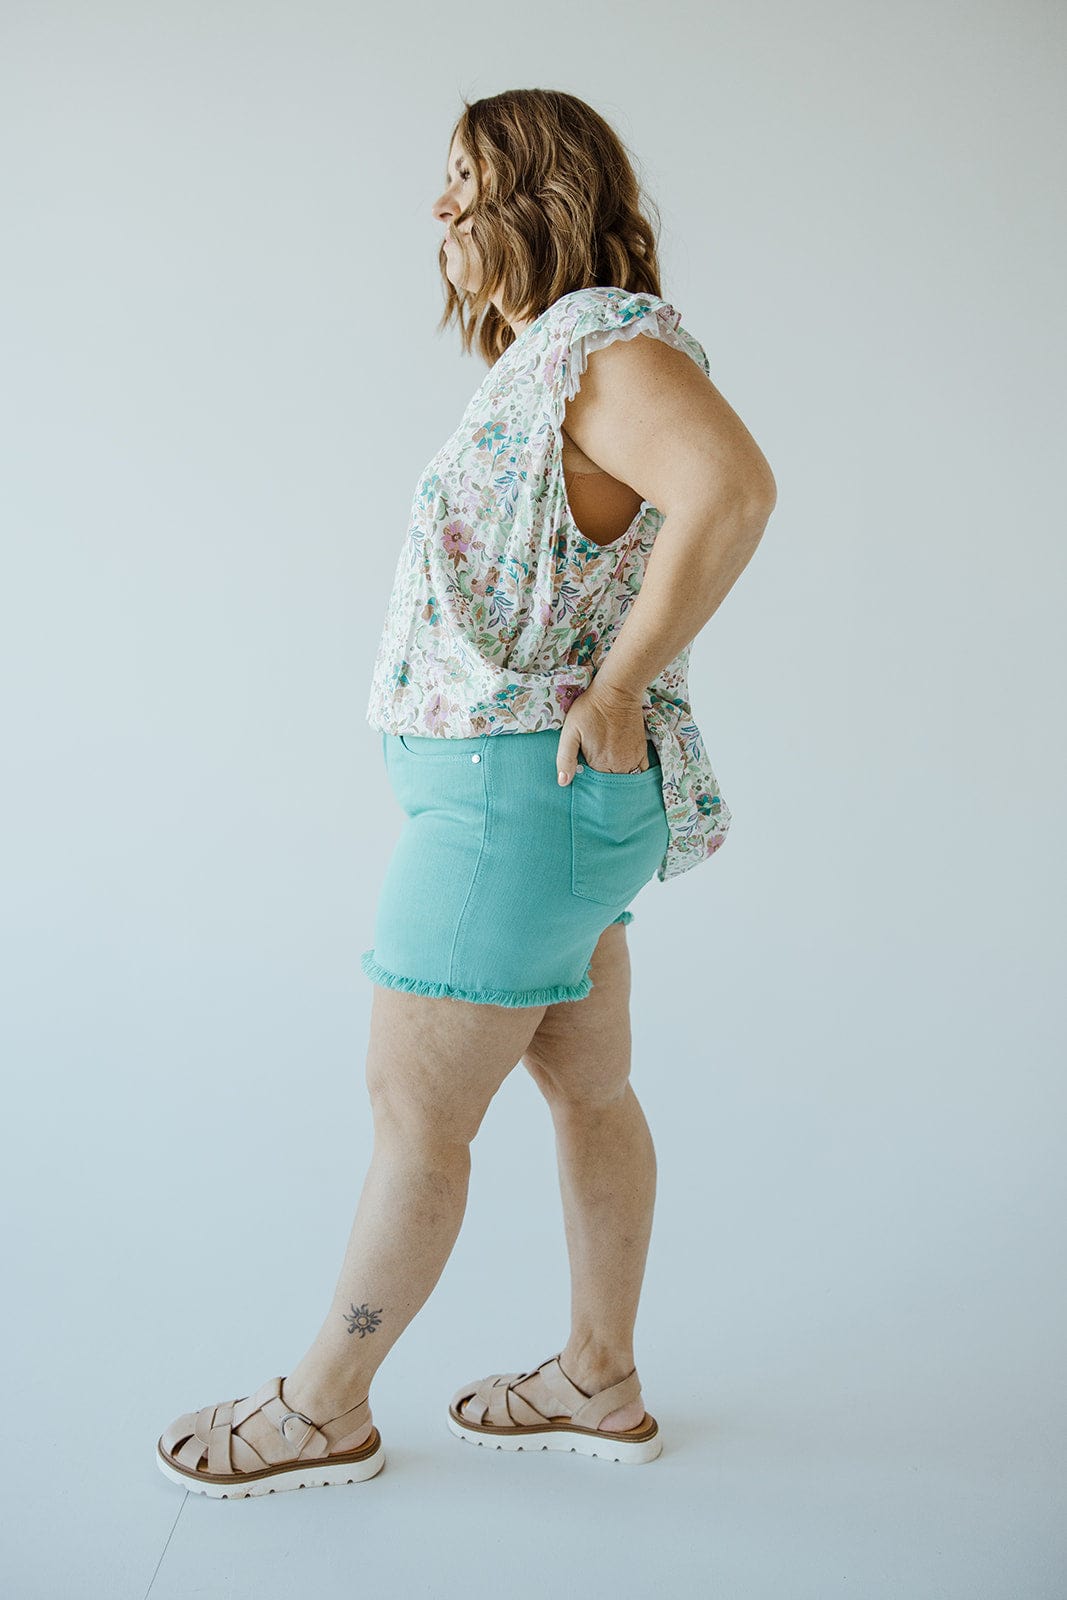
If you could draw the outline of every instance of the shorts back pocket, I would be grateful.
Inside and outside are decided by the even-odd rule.
[[[663,801],[661,768],[656,765],[634,774],[600,772],[586,766],[571,779],[571,885],[573,894],[606,906],[626,903],[654,874],[667,847],[669,832]]]

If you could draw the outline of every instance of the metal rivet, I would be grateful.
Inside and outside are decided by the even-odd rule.
[[[478,753],[474,753],[471,757],[472,762],[476,763],[481,761],[481,755]]]
[[[583,766],[580,764],[576,764],[576,773],[580,773],[584,770]]]

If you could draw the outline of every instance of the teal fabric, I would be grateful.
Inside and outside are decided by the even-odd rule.
[[[556,765],[560,728],[463,738],[381,733],[387,777],[406,819],[386,870],[376,911],[373,944],[361,957],[362,969],[374,982],[411,992],[506,1006],[541,1005],[582,998],[591,990],[590,959],[601,934],[608,924],[633,920],[627,904],[654,874],[669,840],[659,761],[654,742],[648,741],[649,768],[633,774],[599,772],[582,763],[568,786],[558,785]]]

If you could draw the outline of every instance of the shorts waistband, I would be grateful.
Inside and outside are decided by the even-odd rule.
[[[425,735],[405,731],[402,736],[406,748],[417,752],[424,751],[431,754],[446,747],[456,755],[480,753],[491,747],[497,750],[505,740],[519,738],[557,743],[562,729],[555,727],[541,730],[480,735],[456,738],[437,735]],[[660,759],[654,741],[650,737],[646,741],[647,758],[650,766],[660,766]],[[399,744],[401,736],[382,731],[383,748],[388,739]]]

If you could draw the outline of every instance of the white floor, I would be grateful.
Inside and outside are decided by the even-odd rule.
[[[476,1138],[466,1223],[438,1286],[384,1363],[371,1394],[387,1464],[370,1482],[225,1503],[183,1493],[154,1466],[156,1436],[182,1410],[246,1393],[302,1354],[328,1304],[370,1149],[359,1021],[351,998],[275,1006],[256,973],[216,998],[135,1009],[118,1028],[77,1009],[50,1019],[52,1059],[71,1053],[61,1077],[26,1075],[6,1157],[11,1232],[4,1327],[3,1594],[17,1600],[279,1600],[296,1595],[531,1598],[566,1590],[616,1600],[657,1595],[755,1600],[1059,1600],[1067,1593],[1065,1406],[1059,1136],[1046,1097],[1054,1073],[1036,997],[1011,1055],[965,962],[929,965],[896,951],[893,1005],[887,1005],[877,951],[824,975],[819,952],[764,952],[779,977],[774,1006],[756,1007],[722,983],[711,1044],[671,1030],[642,993],[660,958],[651,923],[630,929],[638,975],[633,1080],[656,1139],[659,1195],[635,1345],[646,1405],[659,1419],[666,1447],[656,1462],[634,1468],[567,1454],[504,1454],[462,1444],[445,1427],[446,1400],[469,1377],[536,1366],[567,1338],[568,1276],[550,1116],[524,1070],[508,1078]]]
[[[933,1370],[919,1371],[899,1354],[887,1369],[882,1343],[850,1358],[820,1342],[833,1332],[808,1326],[800,1345],[756,1338],[747,1349],[712,1338],[648,1362],[647,1396],[665,1430],[665,1454],[647,1466],[630,1468],[567,1454],[512,1454],[468,1447],[446,1432],[441,1402],[467,1371],[414,1341],[397,1347],[389,1376],[382,1370],[376,1414],[388,1449],[385,1469],[367,1484],[294,1492],[231,1504],[184,1493],[165,1481],[152,1464],[152,1444],[174,1377],[139,1383],[109,1418],[98,1395],[80,1410],[39,1392],[33,1412],[63,1437],[37,1438],[28,1473],[15,1476],[5,1501],[9,1545],[7,1594],[22,1600],[75,1596],[119,1600],[347,1595],[369,1588],[390,1595],[540,1597],[557,1586],[596,1596],[687,1595],[803,1600],[835,1596],[1035,1600],[1064,1594],[1062,1438],[1036,1418],[948,1399]]]

